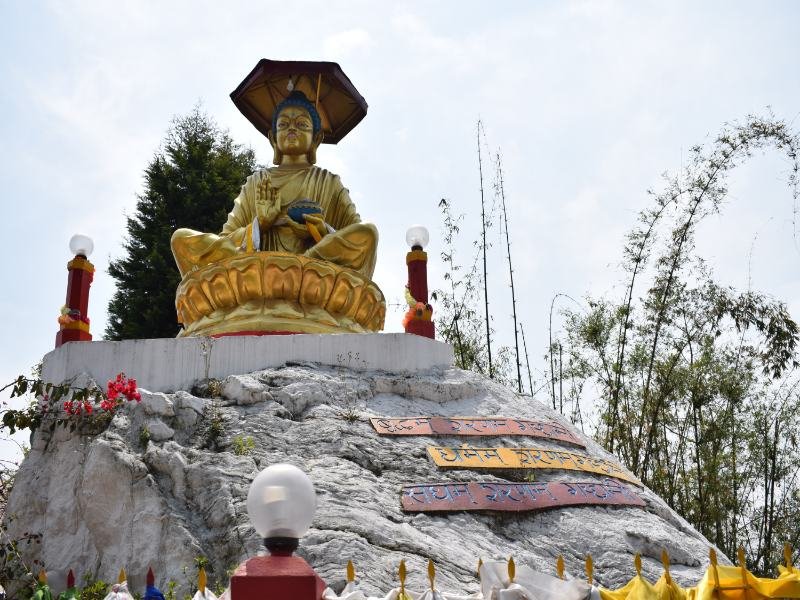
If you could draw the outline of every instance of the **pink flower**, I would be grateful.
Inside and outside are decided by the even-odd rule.
[[[101,408],[106,411],[113,411],[118,405],[122,403],[121,394],[128,401],[135,401],[140,402],[141,396],[137,388],[137,383],[135,379],[127,379],[124,373],[119,373],[114,380],[107,381],[107,398],[101,402]]]

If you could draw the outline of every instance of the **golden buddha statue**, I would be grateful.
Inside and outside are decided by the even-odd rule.
[[[381,291],[370,281],[375,266],[378,232],[372,224],[363,224],[339,176],[315,166],[317,148],[323,136],[320,117],[315,107],[301,91],[292,91],[275,109],[268,137],[273,148],[276,167],[259,170],[247,178],[219,235],[184,229],[175,230],[171,240],[173,254],[183,279],[175,297],[179,320],[185,325],[181,335],[219,335],[248,332],[315,332],[374,331],[382,328],[385,305]]]

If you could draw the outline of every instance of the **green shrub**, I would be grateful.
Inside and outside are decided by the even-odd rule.
[[[235,455],[240,456],[251,455],[256,446],[253,438],[250,436],[239,435],[234,437],[232,441],[233,451]]]

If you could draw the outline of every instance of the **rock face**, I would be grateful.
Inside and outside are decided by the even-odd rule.
[[[695,584],[702,575],[709,543],[651,492],[642,490],[647,507],[573,507],[535,513],[486,513],[404,514],[399,505],[402,484],[494,479],[489,472],[437,469],[426,452],[427,445],[459,446],[464,437],[377,436],[368,417],[451,416],[502,416],[567,422],[543,404],[476,375],[456,369],[437,369],[414,373],[361,372],[311,364],[294,364],[224,379],[176,393],[142,393],[142,402],[121,408],[106,429],[98,434],[44,427],[33,436],[31,452],[20,468],[7,510],[11,537],[26,531],[42,533],[42,545],[22,549],[29,559],[41,559],[49,570],[73,569],[112,581],[124,565],[135,588],[142,587],[148,566],[153,567],[161,583],[174,578],[186,593],[199,555],[209,558],[211,580],[225,581],[226,570],[258,552],[262,544],[246,517],[245,501],[250,482],[259,470],[275,462],[289,462],[307,471],[317,489],[318,509],[310,531],[301,541],[300,552],[334,590],[343,587],[346,561],[353,560],[365,592],[380,596],[396,584],[396,568],[403,557],[408,563],[410,589],[424,589],[426,561],[431,557],[437,565],[437,587],[447,592],[477,591],[475,570],[478,559],[514,557],[517,562],[553,574],[557,555],[563,554],[568,572],[582,577],[585,554],[593,555],[596,580],[607,586],[619,586],[633,576],[633,554],[642,552],[644,574],[654,580],[661,574],[660,554],[666,548],[672,560],[672,576],[681,583]],[[517,437],[474,437],[465,441],[474,446],[532,446],[575,451],[573,447],[552,441]],[[536,481],[575,479],[575,473],[537,471]],[[590,439],[576,432],[591,456],[612,458]],[[249,454],[243,440],[251,436],[255,446]],[[583,473],[580,480],[600,479]]]

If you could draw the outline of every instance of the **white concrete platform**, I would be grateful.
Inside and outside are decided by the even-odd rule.
[[[43,360],[42,377],[46,382],[61,383],[85,372],[101,385],[121,372],[137,380],[138,385],[146,390],[169,392],[189,389],[196,381],[207,378],[220,379],[233,374],[242,374],[266,368],[282,366],[288,362],[309,362],[361,371],[415,372],[435,367],[453,366],[453,348],[448,344],[411,334],[399,333],[376,333],[372,334],[354,334],[234,336],[215,338],[150,339],[120,341],[70,342],[47,354]]]

